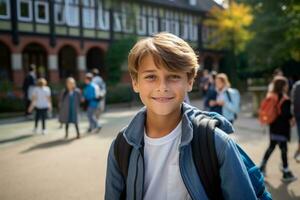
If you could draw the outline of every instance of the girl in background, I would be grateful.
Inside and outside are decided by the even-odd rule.
[[[287,95],[288,91],[288,82],[286,78],[282,76],[276,76],[272,82],[272,90],[267,95],[274,95],[278,99],[278,103],[280,108],[280,113],[277,117],[269,126],[270,142],[269,146],[266,151],[262,160],[260,168],[263,173],[265,174],[266,165],[269,158],[273,152],[276,146],[278,145],[281,151],[282,167],[281,169],[283,174],[282,181],[289,182],[293,181],[297,179],[289,169],[288,166],[288,159],[287,154],[288,150],[287,143],[290,139],[291,126],[293,121],[293,117],[291,111],[291,102]]]
[[[68,138],[68,134],[69,124],[72,123],[75,125],[77,136],[77,138],[80,138],[80,134],[78,124],[78,117],[80,106],[81,94],[80,90],[76,87],[76,81],[72,78],[70,77],[66,79],[66,89],[63,90],[60,97],[59,106],[60,109],[59,114],[59,120],[60,122],[65,124],[65,138]]]

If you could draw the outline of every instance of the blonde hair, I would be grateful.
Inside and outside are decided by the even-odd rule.
[[[137,79],[138,68],[140,67],[142,59],[146,56],[151,55],[153,59],[156,66],[161,66],[169,71],[178,72],[183,72],[187,73],[189,80],[194,78],[196,74],[198,66],[198,61],[197,56],[194,51],[187,42],[176,36],[172,34],[164,32],[159,33],[154,35],[154,36],[139,40],[130,51],[128,58],[128,69],[132,79],[135,80]]]
[[[37,86],[41,87],[46,86],[47,86],[47,82],[45,78],[39,78],[37,81]]]
[[[217,73],[216,79],[218,79],[222,81],[224,83],[225,87],[230,87],[231,85],[228,79],[228,76],[224,73],[219,73],[218,75]]]

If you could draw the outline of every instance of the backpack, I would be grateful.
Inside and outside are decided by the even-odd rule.
[[[231,88],[230,88],[226,90],[225,93],[230,103],[233,103],[234,107],[234,119],[236,120],[238,116],[239,108],[240,110],[240,95],[237,89]]]
[[[222,195],[221,184],[218,161],[215,149],[214,132],[215,129],[218,125],[218,121],[207,116],[200,114],[193,119],[193,125],[194,135],[191,143],[192,151],[193,158],[198,175],[209,199],[214,200],[220,200],[224,199]],[[264,178],[262,174],[252,161],[242,149],[242,148],[237,145],[240,155],[247,169],[251,182],[256,194],[257,198],[261,200],[272,200],[270,193],[268,193],[264,184]],[[128,144],[126,140],[123,135],[124,128],[118,135],[115,141],[114,146],[114,155],[122,175],[125,181],[127,179],[128,171],[129,160],[132,149],[132,146]],[[126,183],[123,191],[122,191],[120,199],[126,199]]]
[[[268,125],[275,121],[278,116],[281,112],[281,107],[282,103],[288,98],[285,96],[283,96],[279,101],[279,98],[277,94],[273,93],[269,93],[263,100],[260,105],[259,112],[259,119],[260,123],[264,125]]]

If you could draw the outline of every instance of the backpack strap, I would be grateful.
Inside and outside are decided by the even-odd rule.
[[[218,121],[209,117],[203,115],[199,115],[194,118],[193,123],[193,127],[194,131],[192,142],[191,144],[193,157],[196,169],[199,177],[202,183],[207,195],[209,199],[214,200],[220,200],[224,199],[222,194],[218,160],[216,152],[215,147],[214,131],[216,126],[218,126]]]
[[[129,162],[130,154],[131,156],[132,147],[133,146],[129,145],[123,135],[125,129],[124,129],[120,131],[116,139],[115,138],[114,149],[114,155],[121,173],[123,177],[124,183],[125,181],[125,186],[121,194],[120,199],[120,200],[124,199],[125,200],[126,198],[126,183],[128,172]]]
[[[232,99],[229,91],[228,88],[225,92],[230,103],[231,101],[232,103]]]

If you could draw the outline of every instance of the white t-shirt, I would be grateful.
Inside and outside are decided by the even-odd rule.
[[[186,200],[191,199],[184,184],[180,173],[179,164],[179,146],[181,139],[182,125],[181,121],[177,126],[172,132],[165,136],[161,138],[151,138],[147,136],[145,131],[144,138],[145,143],[144,150],[145,173],[144,192],[144,200]]]
[[[48,99],[51,95],[50,88],[46,86],[42,86],[44,87],[35,87],[33,90],[32,95],[35,96],[36,100],[35,103],[35,107],[39,109],[48,108],[49,108],[49,103]]]

